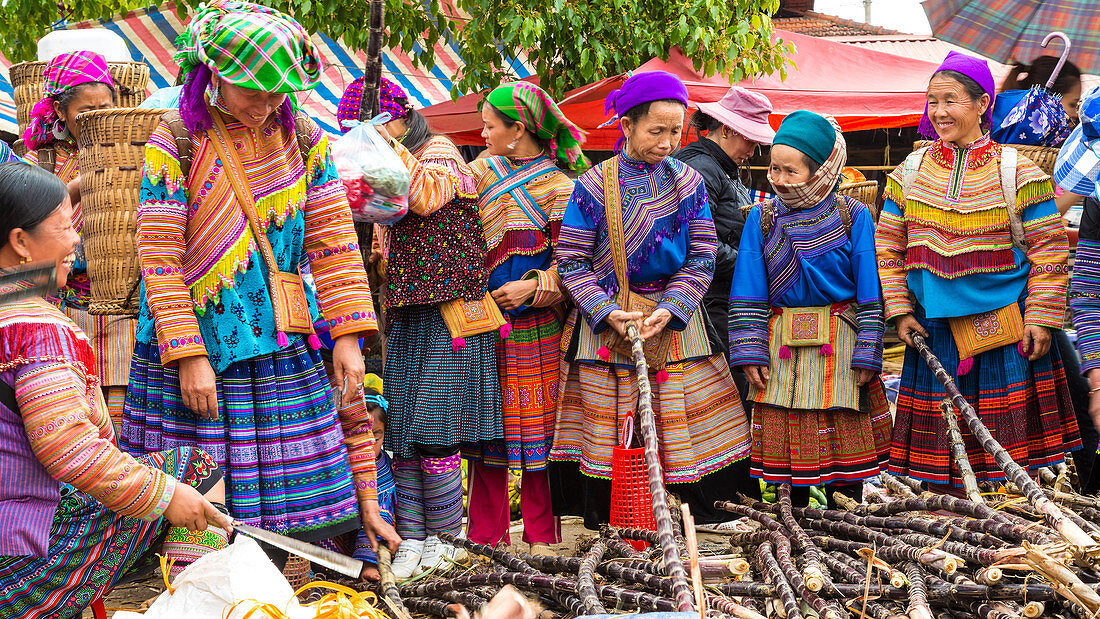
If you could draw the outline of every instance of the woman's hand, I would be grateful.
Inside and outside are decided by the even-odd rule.
[[[626,312],[622,310],[612,310],[605,320],[622,338],[626,339],[626,323],[631,321],[640,322],[643,318],[642,312]],[[639,329],[642,327],[639,324]]]
[[[173,525],[187,528],[190,532],[197,532],[205,530],[210,525],[218,526],[228,532],[232,532],[232,526],[229,518],[220,512],[193,487],[185,483],[176,483],[172,498],[163,515]]]
[[[365,365],[362,352],[359,346],[358,339],[355,335],[344,335],[334,340],[333,357],[333,367],[336,384],[341,386],[342,404],[348,407],[356,398],[361,397],[365,372]]]
[[[911,347],[915,346],[911,338],[914,333],[919,334],[927,338],[929,333],[921,326],[913,314],[905,314],[895,318],[895,325],[899,338],[907,345]]]
[[[372,550],[377,550],[377,538],[382,537],[391,552],[396,553],[402,540],[392,525],[385,521],[382,517],[375,502],[365,502],[360,504],[361,517],[365,533]]]
[[[1051,345],[1052,337],[1048,328],[1036,325],[1025,325],[1021,342],[1022,350],[1029,353],[1028,358],[1031,361],[1035,361],[1047,354]]]
[[[654,311],[653,314],[644,320],[641,326],[640,335],[643,340],[659,335],[672,318],[671,311],[661,308]]]
[[[514,310],[525,304],[534,294],[537,288],[537,280],[532,279],[528,280],[518,280],[505,283],[491,293],[494,300],[501,309],[507,311]]]
[[[855,370],[857,385],[861,387],[869,383],[875,376],[876,372],[872,370],[863,368],[856,368]]]
[[[768,366],[758,365],[748,365],[742,367],[747,380],[758,390],[765,390],[770,377],[770,371]]]
[[[215,374],[206,355],[186,357],[178,361],[179,379],[183,404],[189,409],[205,419],[216,420],[219,416]]]

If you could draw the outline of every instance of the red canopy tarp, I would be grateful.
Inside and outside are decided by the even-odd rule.
[[[781,80],[778,73],[738,83],[743,87],[765,95],[771,100],[775,112],[770,120],[776,127],[785,115],[801,108],[835,116],[844,131],[912,126],[918,123],[925,106],[926,86],[937,64],[784,31],[776,31],[776,36],[795,45],[794,67],[789,67],[787,80]],[[606,95],[625,81],[626,75],[618,75],[569,91],[561,102],[562,112],[588,133],[585,149],[609,150],[621,135],[617,128],[596,129],[607,120],[603,105]],[[483,95],[473,94],[422,109],[433,131],[447,134],[461,144],[482,144],[479,106]],[[675,48],[667,61],[653,59],[639,67],[638,72],[662,70],[676,74],[684,80],[692,102],[710,102],[719,100],[729,88],[729,80],[720,76],[703,76],[694,69],[690,60]]]

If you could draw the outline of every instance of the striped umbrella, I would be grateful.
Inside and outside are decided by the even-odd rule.
[[[1003,63],[1019,60],[1027,63],[1044,53],[1041,43],[1046,35],[1053,31],[1063,31],[1075,44],[1070,59],[1085,73],[1100,73],[1100,1],[1094,0],[924,0],[923,5],[934,35],[938,38],[958,45]]]

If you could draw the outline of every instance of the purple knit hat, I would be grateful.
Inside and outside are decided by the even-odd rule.
[[[408,96],[402,88],[386,78],[382,76],[380,91],[380,112],[389,112],[392,119],[405,118],[408,114],[409,107]],[[338,106],[337,118],[341,125],[341,130],[346,133],[349,129],[341,124],[346,120],[358,121],[364,86],[364,77],[359,77],[349,85],[342,96]]]
[[[994,100],[996,95],[994,80],[987,61],[954,51],[951,51],[935,72],[946,71],[955,71],[973,79],[990,97],[989,105],[983,117],[987,125],[992,126],[992,112]],[[928,117],[928,108],[926,103],[924,114],[918,127],[918,132],[923,136],[934,139],[937,135],[931,121]]]
[[[639,105],[649,102],[668,99],[680,101],[686,107],[688,103],[688,91],[682,80],[675,75],[664,71],[654,71],[633,74],[623,83],[622,87],[609,93],[605,99],[605,114],[614,111],[614,117],[606,124],[611,124],[631,109]]]

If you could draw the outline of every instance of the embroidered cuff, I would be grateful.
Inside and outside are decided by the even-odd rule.
[[[1065,307],[1060,305],[1053,305],[1042,303],[1033,303],[1025,302],[1025,309],[1023,318],[1025,325],[1035,325],[1060,330],[1064,328],[1065,311]]]
[[[681,300],[674,297],[663,297],[657,305],[657,309],[666,309],[673,315],[668,324],[668,328],[677,331],[683,331],[686,327],[694,310]]]
[[[164,484],[157,496],[153,498],[155,502],[150,512],[141,518],[147,521],[154,521],[160,519],[163,515],[171,501],[178,481],[172,476],[159,471],[153,472],[160,475],[164,478]]]
[[[601,333],[610,326],[605,320],[611,312],[622,309],[617,302],[609,299],[598,303],[594,307],[588,314],[589,323],[595,334]]]
[[[770,356],[767,338],[758,336],[746,335],[731,335],[730,342],[730,365],[735,367],[753,365],[770,366]]]
[[[530,307],[547,307],[559,303],[563,298],[561,291],[560,279],[555,271],[530,270],[522,276],[522,280],[536,279],[536,290],[526,304]]]
[[[857,368],[868,369],[877,372],[881,372],[882,366],[882,361],[881,346],[876,342],[861,339],[857,339],[853,353],[851,364],[852,368]]]

